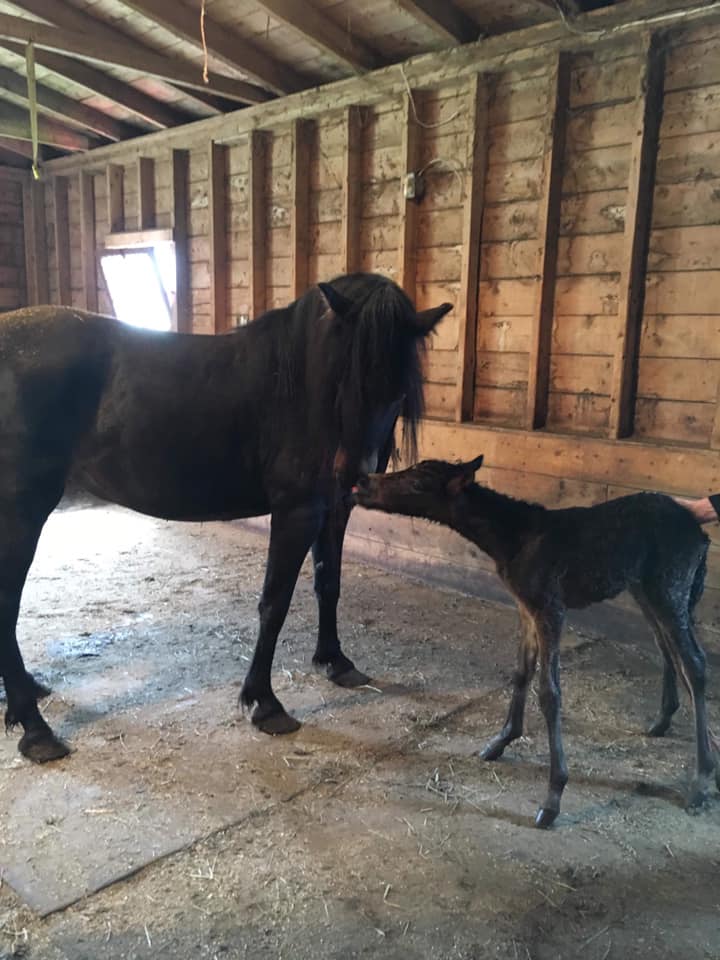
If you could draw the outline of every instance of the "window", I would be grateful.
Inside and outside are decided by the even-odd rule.
[[[112,251],[101,254],[101,266],[116,317],[123,322],[139,327],[156,330],[171,330],[174,326],[173,321],[176,293],[174,243],[168,242],[142,248]]]

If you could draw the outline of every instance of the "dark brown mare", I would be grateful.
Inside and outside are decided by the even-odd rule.
[[[227,337],[197,336],[142,331],[98,315],[62,307],[36,307],[0,317],[0,669],[7,695],[6,725],[24,727],[18,749],[33,761],[52,760],[69,752],[40,715],[36,701],[48,692],[26,670],[16,640],[16,624],[22,591],[44,522],[60,500],[67,481],[107,500],[159,518],[193,521],[221,520],[271,514],[271,535],[255,653],[240,695],[256,726],[267,733],[287,733],[299,727],[272,692],[271,671],[275,647],[304,557],[312,547],[319,612],[318,641],[313,659],[337,684],[353,686],[367,681],[340,649],[336,620],[343,540],[349,514],[351,485],[362,471],[384,469],[394,448],[395,420],[403,416],[406,443],[412,448],[422,407],[421,354],[425,339],[451,305],[419,312],[396,284],[376,274],[354,274],[317,286],[286,308],[274,310]]]

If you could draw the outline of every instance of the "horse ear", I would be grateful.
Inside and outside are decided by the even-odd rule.
[[[453,476],[447,484],[448,493],[452,496],[457,496],[467,487],[473,483],[476,470],[480,467],[483,461],[483,455],[480,455],[472,460],[465,463],[460,463],[456,465],[456,470]]]
[[[415,325],[419,333],[425,336],[432,332],[437,323],[449,312],[453,309],[453,304],[449,303],[444,303],[440,306],[415,313]]]
[[[346,316],[352,308],[353,302],[338,292],[331,284],[320,282],[318,286],[327,303],[334,313],[340,317]]]

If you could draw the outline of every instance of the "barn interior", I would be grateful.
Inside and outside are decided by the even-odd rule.
[[[419,456],[455,460],[485,454],[478,482],[549,507],[585,506],[644,489],[695,498],[720,490],[720,2],[668,0],[176,0],[0,0],[0,312],[49,302],[109,314],[124,322],[188,334],[225,334],[340,273],[371,270],[392,277],[420,308],[453,303],[426,352]],[[718,798],[691,817],[683,806],[695,745],[687,697],[666,738],[644,735],[659,703],[661,663],[648,628],[627,596],[571,616],[563,644],[563,715],[570,779],[556,827],[544,833],[532,827],[549,757],[543,719],[533,702],[525,736],[495,765],[476,754],[504,717],[516,654],[517,612],[484,553],[443,526],[355,509],[346,545],[340,625],[348,649],[372,682],[352,691],[331,686],[309,666],[317,617],[308,564],[298,585],[275,664],[275,687],[303,727],[289,738],[256,733],[237,703],[255,641],[269,518],[199,525],[168,523],[72,496],[49,518],[25,592],[18,631],[27,663],[54,689],[43,710],[75,750],[67,759],[38,768],[19,756],[14,733],[0,741],[0,958],[262,957],[508,958],[718,957]],[[718,714],[720,559],[717,525],[709,525],[708,574],[696,621],[710,668],[707,698],[712,721]]]

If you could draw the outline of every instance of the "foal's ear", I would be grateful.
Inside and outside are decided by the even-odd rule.
[[[318,286],[324,298],[333,312],[340,317],[346,316],[352,310],[353,302],[341,294],[329,283],[319,282]]]
[[[449,312],[453,309],[453,304],[449,303],[444,303],[438,307],[432,308],[422,311],[416,312],[415,317],[415,326],[419,334],[425,336],[432,332],[437,323]]]
[[[455,473],[448,483],[447,486],[448,493],[452,496],[457,496],[467,487],[473,483],[475,473],[483,463],[483,455],[480,455],[469,462],[457,464]]]

